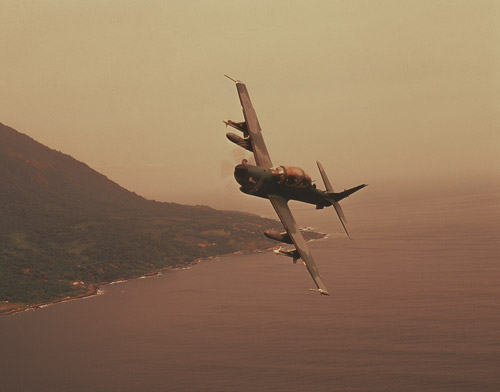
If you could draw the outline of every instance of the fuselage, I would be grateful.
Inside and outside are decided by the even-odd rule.
[[[271,194],[280,196],[288,200],[294,200],[316,205],[318,209],[329,206],[333,204],[328,199],[326,192],[318,189],[312,182],[310,177],[300,168],[287,166],[281,166],[271,169],[266,169],[243,162],[235,167],[234,175],[237,182],[241,185],[240,190],[244,193],[259,197],[266,198]]]

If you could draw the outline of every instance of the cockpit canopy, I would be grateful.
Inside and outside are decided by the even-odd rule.
[[[306,174],[303,169],[297,167],[287,166],[278,166],[272,170],[272,174],[278,184],[281,184],[294,187],[301,188],[305,188],[311,185],[312,181],[309,175]]]

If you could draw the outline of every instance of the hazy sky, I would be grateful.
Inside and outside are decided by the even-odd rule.
[[[274,164],[300,165],[316,179],[320,179],[314,160],[321,160],[334,185],[341,189],[361,183],[381,184],[408,180],[435,184],[443,179],[483,178],[498,182],[500,175],[500,3],[496,1],[257,1],[253,0],[175,1],[54,1],[4,1],[0,1],[0,121],[53,148],[72,155],[131,190],[151,198],[222,207],[249,197],[228,194],[218,173],[222,159],[231,157],[233,146],[225,137],[224,119],[243,120],[234,84],[222,76],[226,74],[246,82]]]

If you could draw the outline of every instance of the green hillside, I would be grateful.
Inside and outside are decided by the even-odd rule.
[[[272,242],[262,235],[262,229],[282,227],[278,221],[266,219],[248,213],[220,211],[204,206],[189,206],[172,203],[163,203],[147,200],[121,187],[93,169],[67,155],[44,146],[27,136],[0,123],[0,303],[18,303],[29,304],[46,302],[89,292],[96,284],[149,273],[160,269],[185,263],[203,257],[272,246]]]

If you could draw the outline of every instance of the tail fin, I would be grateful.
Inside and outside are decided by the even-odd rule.
[[[321,163],[317,161],[318,168],[319,170],[326,188],[327,198],[332,204],[346,233],[350,239],[349,233],[347,227],[347,221],[340,205],[338,202],[343,199],[347,197],[353,193],[365,187],[366,183],[353,188],[344,191],[339,193],[335,193],[331,184],[325,172]]]

